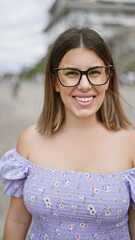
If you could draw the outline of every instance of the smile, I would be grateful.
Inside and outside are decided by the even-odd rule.
[[[84,97],[86,98],[82,97],[83,98],[79,97],[75,97],[76,99],[77,100],[83,102],[87,102],[92,101],[93,97]]]

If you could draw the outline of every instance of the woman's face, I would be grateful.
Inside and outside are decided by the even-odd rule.
[[[69,117],[86,118],[96,117],[97,112],[101,106],[104,100],[105,96],[105,92],[107,89],[109,84],[109,80],[105,85],[99,86],[95,86],[91,84],[90,83],[85,75],[84,76],[83,74],[80,82],[77,86],[71,87],[63,87],[60,83],[56,77],[55,90],[55,91],[60,93],[61,99],[64,105],[65,109],[65,117]],[[101,58],[92,50],[82,47],[78,47],[80,48],[75,48],[70,50],[65,54],[60,63],[58,67],[59,68],[65,68],[69,67],[76,68],[80,70],[85,71],[92,67],[97,66],[103,66],[105,65]]]

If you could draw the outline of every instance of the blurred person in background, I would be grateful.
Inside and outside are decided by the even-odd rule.
[[[13,75],[10,80],[10,84],[11,92],[12,102],[13,104],[17,104],[19,96],[21,83],[19,77],[15,75]]]

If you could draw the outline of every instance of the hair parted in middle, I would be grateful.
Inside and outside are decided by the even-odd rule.
[[[43,135],[49,136],[55,131],[57,131],[63,123],[65,118],[65,113],[64,106],[59,93],[55,91],[54,71],[54,69],[58,67],[61,61],[64,56],[69,50],[74,48],[83,47],[93,50],[103,61],[107,65],[113,65],[113,69],[110,78],[108,90],[106,91],[105,98],[102,105],[97,113],[97,115],[100,121],[103,122],[106,127],[111,130],[118,130],[122,128],[127,128],[131,125],[130,122],[124,113],[120,103],[120,100],[118,86],[118,81],[115,67],[113,59],[111,53],[107,44],[104,40],[95,30],[85,27],[86,28],[71,27],[63,32],[50,47],[47,59],[45,75],[45,87],[43,108],[41,114],[37,123],[37,130]]]

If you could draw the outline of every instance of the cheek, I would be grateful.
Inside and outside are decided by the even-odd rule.
[[[105,90],[101,92],[100,97],[101,95],[102,102],[103,102],[105,98],[106,90]]]
[[[100,86],[96,88],[96,91],[98,95],[105,95],[106,90],[105,86]]]
[[[71,89],[67,88],[62,87],[64,88],[60,89],[59,93],[61,98],[61,100],[65,106],[71,106],[72,102],[72,98]]]
[[[61,91],[59,91],[62,101],[65,102],[67,101],[69,94],[67,90],[65,89]]]
[[[106,90],[107,90],[109,86],[109,82],[108,82],[104,85],[96,87],[96,89],[99,95],[103,95],[104,96],[106,92]]]
[[[98,87],[97,92],[98,97],[97,100],[99,105],[103,105],[102,104],[105,98],[106,90],[105,86],[103,86],[99,88]]]

